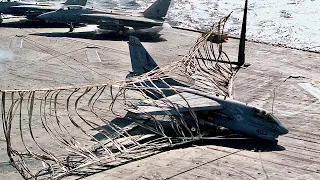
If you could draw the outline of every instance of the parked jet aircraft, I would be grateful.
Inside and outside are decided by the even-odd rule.
[[[159,88],[167,88],[170,86],[174,87],[176,91],[170,91],[169,93],[163,89],[162,91],[166,96],[155,98],[153,92],[148,94],[152,94],[151,98],[156,99],[151,103],[145,102],[141,105],[137,105],[134,109],[128,109],[128,111],[137,115],[146,115],[144,114],[155,116],[160,115],[181,116],[185,117],[190,115],[190,108],[194,112],[200,120],[224,127],[237,132],[253,137],[275,143],[277,142],[277,137],[288,133],[288,130],[273,114],[269,113],[262,109],[251,106],[230,98],[218,96],[215,94],[208,92],[204,92],[194,87],[185,85],[171,78],[167,81],[162,82],[155,80],[148,80],[137,85],[145,86],[152,89],[155,85]],[[133,76],[148,72],[153,69],[159,68],[140,42],[137,38],[131,37],[129,41],[129,45],[132,67],[133,71],[126,77],[134,78]],[[247,0],[244,15],[239,49],[238,66],[244,65],[245,38],[246,26]]]
[[[116,30],[121,34],[129,28],[127,27],[131,27],[136,30],[150,28],[156,26],[162,26],[164,19],[166,15],[171,2],[171,0],[158,0],[151,5],[148,9],[143,12],[132,11],[116,10],[100,10],[78,6],[68,6],[56,11],[43,14],[36,18],[42,19],[48,22],[57,23],[64,23],[70,25],[70,31],[74,30],[73,29],[73,24],[77,23],[92,24],[98,24],[100,29],[111,30]]]
[[[65,2],[26,2],[16,1],[10,2],[12,1],[4,2],[0,2],[0,13],[14,15],[21,16],[25,16],[30,19],[33,19],[39,15],[44,13],[53,11],[57,10],[66,5],[78,5],[85,6],[87,2],[87,0],[68,0]]]
[[[12,6],[27,5],[32,5],[32,3],[25,2],[19,1],[11,1],[9,0],[5,2],[3,1],[0,2],[0,14],[15,14],[16,11],[13,9],[11,9]],[[1,18],[0,21],[2,20]]]

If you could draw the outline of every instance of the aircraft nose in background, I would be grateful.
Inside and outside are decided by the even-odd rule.
[[[51,16],[50,14],[44,13],[46,14],[42,14],[38,16],[37,17],[37,18],[43,20],[47,22],[50,22]]]

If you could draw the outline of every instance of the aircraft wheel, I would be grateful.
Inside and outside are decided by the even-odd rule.
[[[118,34],[123,35],[124,33],[124,31],[122,30],[118,30]]]
[[[69,30],[69,32],[73,32],[74,28],[72,27],[70,27]]]
[[[3,21],[3,20],[1,17],[0,21],[0,25]]]

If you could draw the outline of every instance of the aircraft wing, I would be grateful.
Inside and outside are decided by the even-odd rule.
[[[49,6],[33,5],[21,5],[17,6],[12,6],[11,8],[22,11],[28,11],[32,10],[41,11],[54,11],[60,8],[60,6]]]
[[[155,20],[147,18],[136,16],[125,15],[107,14],[84,14],[80,16],[82,16],[88,18],[89,18],[94,21],[98,22],[121,21],[129,22],[146,23],[151,24],[154,26],[161,26],[163,23],[163,21],[157,20]]]
[[[187,112],[188,112],[190,107],[194,111],[218,110],[222,108],[220,104],[217,102],[211,99],[199,95],[191,94],[193,93],[182,92],[184,93],[179,93],[168,97],[157,100],[152,104],[148,103],[145,105],[136,106],[138,107],[135,109],[128,109],[128,111],[133,113],[140,114],[146,113],[152,115],[179,115],[178,110],[180,113]]]

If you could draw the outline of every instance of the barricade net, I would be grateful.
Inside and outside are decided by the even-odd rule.
[[[25,179],[36,178],[48,178],[57,179],[71,174],[80,175],[95,173],[102,168],[107,169],[161,152],[165,149],[199,139],[209,134],[212,129],[206,121],[206,118],[200,117],[189,105],[190,97],[183,96],[184,88],[190,88],[206,93],[232,98],[232,82],[237,70],[230,61],[227,55],[222,49],[222,42],[226,39],[222,29],[229,15],[210,30],[199,38],[186,56],[170,65],[160,69],[158,68],[137,77],[129,78],[124,81],[112,82],[104,84],[64,88],[31,90],[1,90],[1,105],[3,128],[7,145],[7,152],[12,164]],[[140,108],[142,106],[151,106],[161,110],[159,114],[152,114]],[[170,99],[170,95],[179,95],[180,105]],[[184,103],[183,109],[179,106]],[[193,98],[197,98],[196,94]]]

